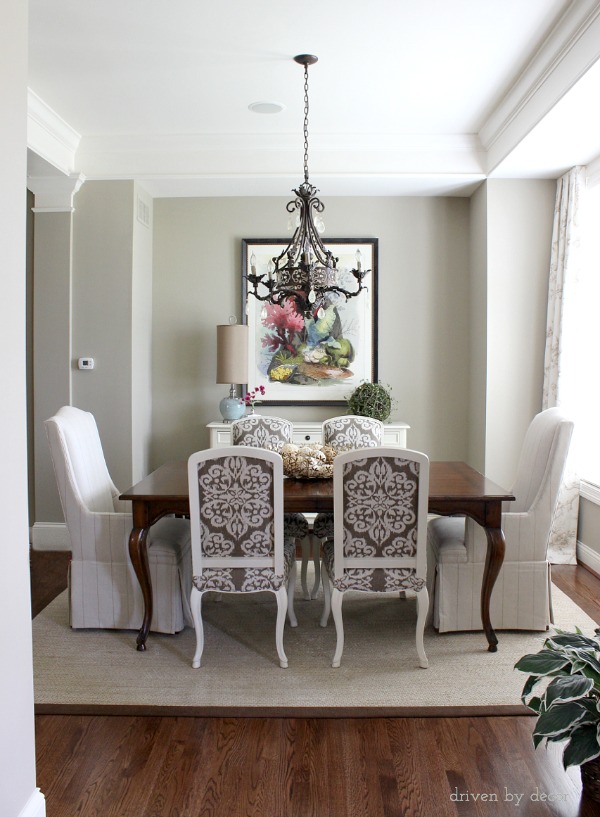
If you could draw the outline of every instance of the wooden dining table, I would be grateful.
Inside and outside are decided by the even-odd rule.
[[[472,518],[485,529],[487,540],[487,551],[481,591],[481,615],[489,652],[497,652],[498,641],[490,620],[490,600],[493,588],[504,559],[505,541],[501,525],[502,502],[515,500],[514,496],[465,463],[458,461],[431,461],[430,466],[429,495],[429,512],[444,515],[464,515]],[[153,609],[153,599],[147,551],[147,537],[150,527],[162,517],[172,514],[189,516],[189,497],[186,461],[173,461],[163,465],[120,495],[120,499],[132,501],[133,527],[129,541],[130,557],[143,594],[144,606],[143,622],[136,640],[138,650],[145,651]],[[284,477],[284,511],[314,513],[333,510],[333,479],[298,480]]]

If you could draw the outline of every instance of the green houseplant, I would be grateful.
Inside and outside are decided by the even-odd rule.
[[[533,741],[536,748],[544,741],[549,742],[567,741],[563,754],[563,766],[581,765],[583,788],[594,799],[600,801],[600,699],[600,629],[595,630],[595,638],[587,637],[578,629],[574,632],[558,630],[545,640],[543,648],[538,653],[525,655],[515,665],[516,669],[529,674],[524,686],[521,698],[524,704],[538,715],[533,735]]]
[[[393,401],[390,393],[391,389],[380,383],[375,383],[363,382],[355,389],[347,400],[348,408],[351,414],[369,417],[384,421],[390,416]]]

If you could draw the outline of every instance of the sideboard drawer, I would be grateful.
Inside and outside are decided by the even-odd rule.
[[[211,431],[211,448],[226,447],[231,446],[231,428],[230,426],[225,429],[216,429]]]
[[[406,441],[407,437],[406,428],[400,427],[392,428],[384,426],[384,433],[383,444],[386,446],[395,446],[403,448],[407,448]]]
[[[320,427],[318,430],[300,429],[294,428],[292,440],[294,444],[300,445],[310,443],[320,443],[322,440],[322,433]]]

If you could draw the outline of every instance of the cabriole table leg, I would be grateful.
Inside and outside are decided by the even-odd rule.
[[[483,626],[488,643],[488,651],[493,652],[497,651],[498,640],[491,624],[490,609],[491,593],[504,560],[505,548],[505,538],[501,528],[495,528],[485,527],[488,544],[482,587],[481,604],[481,614]]]
[[[133,528],[129,540],[129,551],[131,560],[142,591],[144,603],[144,615],[142,625],[136,640],[138,651],[145,651],[153,610],[153,604],[146,540],[148,532],[148,528]]]

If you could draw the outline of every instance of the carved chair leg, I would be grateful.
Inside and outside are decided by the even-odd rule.
[[[340,666],[344,645],[344,634],[342,612],[343,592],[334,587],[331,602],[331,608],[336,629],[337,639],[336,649],[332,663],[332,667],[336,668]]]
[[[286,587],[283,584],[275,593],[277,600],[278,607],[276,625],[276,646],[280,662],[280,667],[284,668],[288,668],[288,661],[283,646],[283,637],[284,627],[288,604],[287,593]]]
[[[419,659],[419,666],[422,668],[428,668],[429,664],[425,651],[424,644],[424,630],[429,607],[429,596],[427,588],[423,587],[424,588],[416,593],[417,603],[416,645]]]
[[[331,588],[329,575],[323,563],[320,570],[323,578],[324,606],[320,622],[321,627],[325,627],[327,626],[331,608]]]
[[[320,540],[315,536],[311,534],[308,539],[311,543],[314,567],[315,579],[311,592],[311,598],[315,599],[320,585],[321,574],[320,567],[321,556],[320,553]]]
[[[302,550],[301,573],[301,584],[303,593],[303,597],[306,601],[311,599],[311,595],[307,585],[307,571],[308,563],[310,558],[311,536],[306,536],[301,543]]]
[[[192,668],[199,668],[201,665],[201,661],[204,645],[204,636],[201,607],[202,601],[202,593],[195,587],[192,588],[190,603],[196,636],[196,649],[192,663]]]
[[[297,627],[298,625],[297,619],[294,608],[294,598],[297,569],[297,564],[294,558],[290,571],[288,579],[287,592],[288,616],[289,622],[291,627]]]

